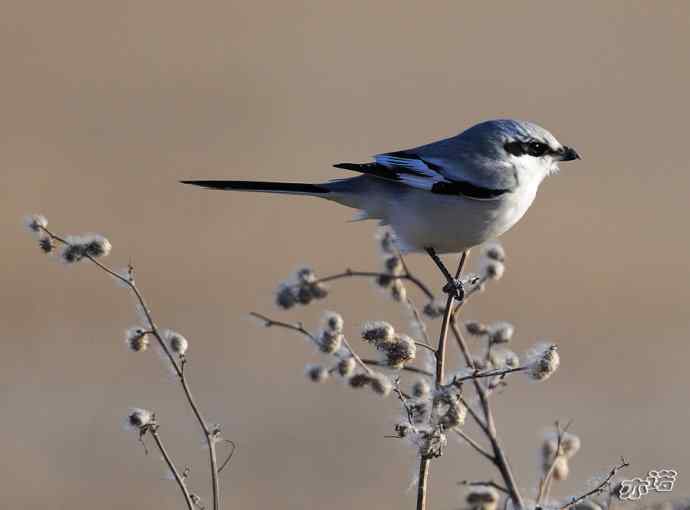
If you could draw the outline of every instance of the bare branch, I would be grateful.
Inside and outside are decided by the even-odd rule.
[[[565,510],[575,505],[581,501],[593,495],[600,493],[608,487],[618,471],[627,467],[630,465],[624,458],[621,458],[620,464],[612,468],[606,478],[598,485],[593,489],[578,497],[572,498],[571,501],[561,506],[558,510]]]

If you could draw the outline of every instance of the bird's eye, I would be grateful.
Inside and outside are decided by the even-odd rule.
[[[546,144],[538,142],[529,142],[527,145],[527,152],[530,156],[537,157],[541,157],[547,152],[548,148]]]

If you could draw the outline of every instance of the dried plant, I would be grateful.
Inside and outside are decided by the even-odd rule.
[[[255,312],[251,313],[266,326],[286,328],[307,337],[319,352],[327,354],[330,361],[321,365],[307,364],[306,373],[311,382],[324,382],[336,374],[352,388],[365,388],[382,397],[394,395],[400,403],[400,418],[391,437],[402,439],[415,451],[417,460],[416,509],[427,509],[430,468],[433,460],[442,455],[448,446],[448,434],[456,435],[496,469],[499,481],[465,481],[460,483],[470,488],[465,500],[470,510],[496,510],[502,497],[503,505],[519,510],[546,506],[563,510],[603,493],[611,486],[615,473],[627,465],[625,461],[615,467],[591,490],[562,502],[549,499],[549,490],[554,481],[566,479],[568,472],[568,461],[579,448],[579,438],[559,428],[555,436],[544,444],[544,471],[534,500],[527,500],[517,480],[500,437],[492,409],[492,395],[507,387],[509,377],[520,373],[530,380],[540,382],[550,378],[561,364],[556,344],[538,343],[521,356],[508,347],[516,331],[510,323],[502,321],[489,324],[459,319],[462,306],[491,282],[500,279],[505,271],[505,251],[499,243],[484,245],[479,258],[479,273],[462,273],[469,253],[462,254],[454,277],[433,251],[429,251],[449,283],[443,288],[446,298],[440,301],[427,284],[411,272],[397,246],[394,234],[385,229],[378,238],[382,259],[381,271],[347,270],[321,278],[309,267],[301,268],[278,286],[275,303],[284,310],[311,304],[328,296],[330,290],[325,284],[341,279],[356,277],[372,279],[396,301],[401,303],[412,318],[413,337],[398,331],[390,323],[379,320],[365,322],[359,333],[367,348],[376,352],[375,357],[358,354],[346,337],[342,315],[327,311],[320,331],[310,331],[301,323],[292,324]],[[449,336],[454,339],[466,365],[453,373],[447,373],[446,362]],[[426,321],[441,318],[437,342],[430,341]],[[475,423],[483,436],[482,440],[470,436],[464,427],[467,416]],[[407,286],[417,289],[426,301],[420,312],[410,296]],[[477,352],[470,352],[465,334],[475,337],[479,346]],[[403,388],[402,378],[410,379]]]
[[[539,343],[520,356],[510,348],[516,328],[504,320],[488,324],[459,318],[463,305],[491,282],[500,279],[505,271],[505,251],[495,242],[481,249],[478,274],[462,272],[469,253],[462,254],[454,277],[436,256],[435,260],[447,279],[445,300],[438,299],[429,286],[411,272],[390,231],[383,231],[378,240],[382,255],[381,271],[346,271],[320,278],[308,267],[301,268],[278,286],[274,302],[284,310],[326,299],[330,292],[327,283],[354,277],[371,279],[404,307],[411,317],[412,334],[401,332],[386,320],[367,321],[359,331],[364,347],[375,355],[360,355],[348,339],[342,314],[325,311],[321,326],[312,332],[301,323],[289,323],[258,313],[251,313],[266,326],[285,328],[306,337],[329,362],[305,365],[305,374],[310,381],[321,383],[337,377],[353,389],[365,389],[381,397],[393,396],[398,400],[400,417],[391,436],[404,441],[416,454],[416,509],[428,508],[430,467],[434,459],[443,455],[448,447],[448,434],[453,434],[496,468],[497,480],[458,482],[467,487],[466,506],[469,510],[497,510],[500,505],[517,510],[547,508],[556,510],[612,507],[616,472],[629,464],[623,460],[585,492],[560,502],[549,495],[553,484],[569,477],[569,460],[580,450],[579,438],[557,423],[555,433],[548,435],[541,446],[543,464],[539,483],[528,500],[512,469],[492,411],[492,396],[507,387],[510,378],[518,374],[540,383],[550,378],[561,364],[556,344]],[[112,250],[109,241],[101,235],[61,236],[48,229],[47,219],[37,214],[27,219],[27,228],[37,236],[39,248],[47,254],[56,253],[65,264],[91,263],[128,289],[143,322],[125,331],[126,346],[135,353],[145,352],[154,343],[170,365],[208,445],[213,510],[221,509],[220,474],[232,456],[236,445],[222,436],[220,426],[208,423],[193,397],[186,375],[189,341],[179,333],[159,328],[135,281],[133,266],[119,273],[101,261]],[[176,482],[187,508],[205,508],[202,499],[188,487],[189,468],[179,471],[160,435],[161,426],[155,412],[133,407],[126,416],[126,424],[142,440],[150,436]],[[453,339],[464,360],[464,367],[449,373],[446,366],[449,337]],[[427,322],[441,318],[437,341],[430,338]],[[426,301],[420,311],[411,298],[408,286],[416,289]],[[483,438],[471,437],[464,426],[468,418],[475,423]],[[217,450],[221,443],[232,447],[225,461],[219,464]],[[479,348],[471,352],[464,334],[474,337]]]
[[[170,366],[182,390],[182,395],[191,409],[202,432],[208,447],[212,510],[221,510],[220,474],[228,464],[235,450],[235,443],[223,437],[220,426],[207,421],[193,396],[186,374],[189,344],[188,340],[177,332],[161,329],[154,320],[152,313],[136,283],[134,267],[130,264],[125,271],[116,271],[101,260],[111,252],[111,243],[104,237],[97,234],[74,236],[61,236],[49,230],[46,218],[41,215],[32,215],[26,219],[26,226],[38,239],[39,249],[48,254],[55,254],[66,264],[88,262],[109,275],[128,291],[133,299],[142,324],[127,329],[125,333],[125,343],[132,352],[140,353],[148,350],[152,342],[160,349],[164,362]],[[131,408],[125,418],[125,426],[136,433],[143,445],[146,436],[152,438],[179,489],[188,510],[205,508],[202,497],[190,490],[188,480],[191,468],[187,467],[180,471],[167,449],[160,434],[161,425],[155,413],[146,409]],[[219,444],[229,447],[229,453],[221,463],[218,459]]]

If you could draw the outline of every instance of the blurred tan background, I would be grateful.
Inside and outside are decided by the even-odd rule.
[[[363,320],[385,317],[403,329],[406,315],[364,281],[341,282],[322,306],[285,312],[274,309],[271,295],[277,283],[302,262],[312,263],[321,274],[352,267],[377,268],[373,223],[347,224],[352,212],[324,201],[275,196],[205,192],[176,184],[182,178],[254,178],[319,181],[344,175],[329,165],[449,136],[482,119],[506,116],[536,120],[585,157],[546,182],[526,219],[503,238],[510,258],[506,277],[467,307],[466,318],[510,320],[517,326],[516,350],[523,351],[539,338],[555,339],[560,345],[563,367],[550,382],[534,386],[516,377],[512,390],[497,400],[499,425],[523,488],[535,484],[540,433],[556,419],[572,419],[584,444],[559,495],[577,493],[623,454],[632,462],[631,477],[665,466],[681,472],[674,496],[690,494],[690,449],[687,444],[690,274],[687,227],[690,10],[689,2],[202,2],[41,2],[4,0],[0,22],[1,95],[0,100],[0,226],[3,238],[0,386],[0,481],[4,505],[20,508],[178,508],[178,495],[154,452],[147,457],[133,436],[121,430],[122,418],[132,404],[156,409],[177,461],[193,464],[192,485],[206,495],[205,454],[191,417],[153,352],[134,356],[122,345],[123,330],[137,322],[129,298],[106,277],[88,265],[66,268],[42,255],[20,225],[24,213],[44,212],[54,228],[64,233],[103,232],[115,245],[109,261],[120,268],[131,259],[161,325],[181,331],[191,339],[189,374],[202,407],[241,446],[224,480],[226,508],[411,508],[412,451],[389,438],[397,404],[332,383],[321,387],[305,381],[303,365],[318,359],[302,340],[284,331],[263,329],[246,316],[252,309],[316,326],[322,307],[343,312],[352,339]],[[431,470],[431,505],[436,509],[459,507],[461,491],[454,482],[490,476],[484,462],[468,449],[453,444]],[[409,258],[413,269],[436,285],[441,281],[425,257]]]

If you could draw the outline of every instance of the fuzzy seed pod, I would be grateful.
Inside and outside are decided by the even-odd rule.
[[[353,388],[362,388],[366,386],[370,383],[370,378],[368,374],[364,373],[357,373],[352,376],[348,381],[349,385]]]
[[[431,301],[424,306],[423,310],[423,314],[428,317],[434,319],[443,316],[445,309],[446,305],[433,301]]]
[[[65,245],[62,249],[60,253],[60,258],[63,262],[67,264],[71,264],[76,263],[82,260],[85,254],[83,245],[75,243],[73,238],[71,243],[69,238],[67,238],[69,244]]]
[[[398,276],[402,274],[404,269],[402,261],[400,257],[394,255],[394,256],[387,257],[384,261],[384,266],[387,273],[394,276]]]
[[[503,247],[500,243],[496,242],[486,243],[482,255],[492,260],[500,262],[505,262],[506,255]]]
[[[391,289],[391,296],[395,302],[405,302],[407,298],[407,293],[406,288],[404,284],[401,279],[396,279],[392,281],[390,289]]]
[[[325,312],[323,319],[324,328],[332,332],[337,333],[342,333],[343,329],[344,323],[343,319],[341,315],[335,312]]]
[[[110,253],[112,246],[110,242],[104,236],[95,234],[84,236],[82,241],[84,254],[94,258],[106,256]]]
[[[361,335],[363,339],[377,346],[381,344],[393,342],[395,335],[395,331],[392,325],[383,321],[371,321],[364,324]]]
[[[189,346],[188,342],[185,337],[176,332],[168,330],[164,332],[164,337],[171,351],[179,356],[184,356]]]
[[[147,350],[149,343],[149,339],[148,334],[143,328],[139,327],[135,327],[127,329],[125,337],[125,341],[130,350],[134,352],[142,352]]]
[[[554,480],[561,481],[566,480],[569,474],[569,467],[566,457],[558,457],[554,463],[553,478]]]
[[[350,356],[350,357],[339,359],[337,366],[337,370],[340,376],[347,378],[353,374],[356,367],[356,363],[354,358]]]
[[[419,379],[412,385],[412,395],[417,398],[422,398],[427,397],[430,393],[431,389],[427,381],[423,379]]]
[[[129,428],[140,431],[145,427],[153,423],[154,417],[153,413],[145,409],[137,408],[132,408],[129,413],[127,417],[126,424]]]
[[[392,342],[379,344],[378,348],[383,352],[385,363],[392,368],[402,368],[404,364],[414,359],[416,355],[416,345],[413,339],[406,335],[401,334],[396,336]]]
[[[305,375],[313,382],[319,383],[327,380],[329,376],[329,372],[326,368],[319,365],[307,365],[305,368]]]
[[[467,493],[466,500],[471,510],[496,510],[498,504],[499,498],[498,492],[493,487],[485,486],[475,486]]]
[[[561,439],[561,447],[563,454],[568,458],[572,458],[579,450],[581,446],[581,442],[579,437],[569,432],[565,432]]]
[[[315,299],[323,299],[328,296],[328,289],[325,284],[321,283],[314,283],[309,286],[310,291],[312,295]]]
[[[488,327],[480,322],[471,320],[469,321],[465,321],[464,325],[466,329],[469,334],[475,336],[479,336],[484,335],[488,333]]]
[[[292,308],[296,304],[297,300],[292,288],[293,287],[286,283],[281,283],[276,292],[275,297],[275,301],[278,307],[286,310]]]
[[[412,428],[410,424],[406,422],[401,422],[397,424],[396,424],[394,428],[399,438],[405,438],[410,432]]]
[[[379,287],[383,288],[387,288],[391,283],[393,279],[391,276],[384,274],[380,274],[376,279],[376,283]]]
[[[370,381],[371,389],[377,394],[384,397],[389,395],[393,388],[393,384],[389,378],[383,374],[379,373],[373,373],[370,377]]]
[[[46,228],[48,224],[47,219],[42,215],[38,214],[34,214],[25,218],[25,225],[28,230],[34,233],[38,233],[42,232],[42,229]]]
[[[329,329],[323,329],[317,338],[319,350],[324,353],[328,354],[332,354],[338,351],[342,345],[343,335],[337,332],[333,331]]]
[[[412,399],[408,400],[408,405],[413,423],[417,425],[421,425],[427,421],[431,410],[430,406],[431,402],[427,397],[420,397],[422,398]]]
[[[500,322],[496,322],[488,326],[488,332],[490,339],[492,343],[508,343],[512,338],[514,334],[514,326],[508,322],[502,321]]]
[[[489,259],[484,259],[482,265],[481,272],[485,277],[493,280],[497,280],[501,279],[505,271],[505,267],[503,263],[495,260]]]
[[[391,255],[396,254],[396,243],[397,241],[395,235],[391,230],[387,229],[382,229],[377,236],[382,253]]]
[[[560,358],[557,349],[557,345],[544,345],[536,347],[528,358],[530,367],[527,373],[533,380],[540,381],[546,380],[553,375],[560,365]]]
[[[48,254],[53,252],[55,247],[55,243],[51,237],[47,235],[39,237],[39,247],[44,253]]]

